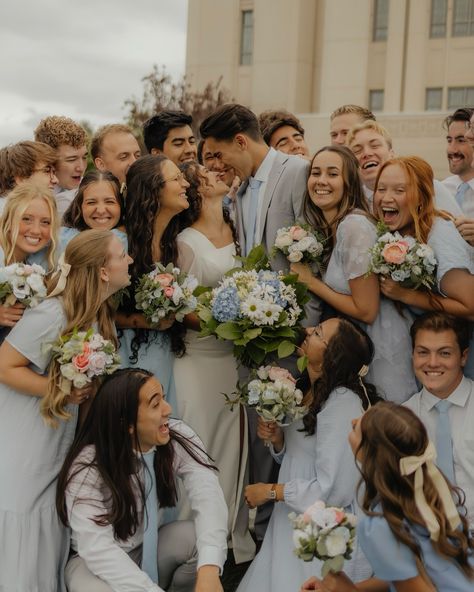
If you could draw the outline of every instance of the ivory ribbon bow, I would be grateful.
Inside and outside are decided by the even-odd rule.
[[[54,275],[60,274],[58,281],[55,288],[53,290],[47,297],[50,298],[58,295],[62,293],[66,285],[66,281],[70,271],[71,265],[65,262],[64,253],[60,257],[58,263],[58,267]]]

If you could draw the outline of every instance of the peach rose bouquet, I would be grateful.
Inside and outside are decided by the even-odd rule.
[[[293,538],[295,548],[294,552],[300,560],[311,561],[316,558],[323,562],[320,576],[324,577],[330,572],[336,573],[342,571],[345,560],[350,560],[355,540],[357,518],[353,514],[346,512],[341,508],[333,507],[327,507],[323,501],[317,501],[302,514],[298,515],[293,512],[288,515],[294,529]]]
[[[135,294],[136,307],[143,312],[148,321],[152,324],[157,324],[167,316],[173,315],[177,321],[181,322],[186,314],[193,312],[197,306],[197,300],[193,293],[199,284],[193,275],[182,272],[171,264],[165,267],[160,263],[156,263],[154,269],[140,278]]]
[[[73,332],[62,336],[56,344],[52,346],[52,358],[56,360],[59,366],[61,376],[60,389],[64,394],[69,394],[72,386],[82,388],[91,383],[94,378],[112,374],[120,367],[120,358],[116,351],[113,343],[91,329],[87,331],[78,331],[76,328]]]
[[[387,232],[385,225],[378,225],[378,235],[377,243],[369,250],[371,258],[368,273],[386,276],[408,288],[417,289],[424,287],[431,290],[435,284],[435,273],[437,262],[433,250],[426,244],[420,243],[410,236],[403,237],[399,232]]]

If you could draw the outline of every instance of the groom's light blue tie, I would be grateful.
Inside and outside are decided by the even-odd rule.
[[[256,225],[259,197],[259,191],[262,181],[250,177],[249,184],[251,190],[250,195],[250,202],[248,205],[248,212],[245,230],[245,255],[247,256],[253,247],[255,239]]]
[[[465,194],[470,187],[469,183],[465,182],[464,182],[459,185],[459,186],[456,193],[455,198],[459,206],[462,208],[463,203]]]
[[[454,477],[453,448],[452,442],[451,429],[449,419],[448,410],[452,403],[446,400],[440,400],[435,406],[439,414],[437,425],[436,441],[437,463],[438,466],[449,480],[455,484]]]
[[[154,461],[155,449],[143,454],[144,468],[144,478],[146,499],[144,519],[145,521],[144,526],[142,556],[142,568],[149,576],[153,582],[158,583],[158,558],[157,554],[158,540],[158,505],[155,470],[153,464]]]

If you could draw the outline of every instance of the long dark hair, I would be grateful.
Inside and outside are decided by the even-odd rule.
[[[128,368],[117,371],[102,384],[94,399],[84,422],[78,431],[59,474],[56,499],[57,510],[62,523],[68,527],[68,518],[66,502],[66,491],[72,480],[81,472],[96,469],[105,485],[105,501],[108,511],[93,518],[94,522],[101,526],[112,525],[117,538],[125,540],[134,534],[141,521],[142,512],[145,507],[145,487],[138,477],[141,463],[136,451],[140,451],[138,439],[130,434],[130,427],[134,428],[133,433],[137,435],[137,421],[140,388],[154,375],[146,370]],[[175,507],[178,498],[173,466],[176,445],[180,445],[197,463],[215,470],[213,465],[203,460],[204,456],[211,461],[205,452],[184,436],[170,428],[170,441],[165,445],[157,447],[154,457],[158,502],[161,507]],[[77,458],[86,446],[94,447],[93,459],[75,463]],[[137,503],[137,490],[142,504]],[[73,503],[81,503],[80,498]]]
[[[160,209],[160,194],[165,184],[165,180],[162,173],[163,164],[169,159],[162,155],[146,155],[136,160],[128,170],[126,178],[127,192],[125,204],[125,225],[127,234],[129,255],[134,259],[130,267],[131,281],[130,295],[134,292],[140,277],[153,269],[152,245],[154,230],[154,221]],[[177,215],[168,224],[160,243],[161,255],[161,263],[165,265],[170,263],[177,264],[178,253],[176,237],[180,230]],[[170,337],[172,352],[180,358],[185,352],[185,345],[184,341],[185,329],[182,323],[175,322],[166,332]],[[135,334],[131,344],[132,353],[131,361],[136,363],[138,359],[138,351],[141,344],[148,343],[149,331],[142,329],[134,329]],[[124,298],[122,307],[125,313],[130,314],[136,310],[134,297]]]
[[[112,186],[115,197],[120,207],[121,214],[116,226],[123,225],[124,205],[119,180],[111,172],[103,172],[96,170],[92,170],[87,173],[81,181],[76,195],[63,216],[63,225],[70,228],[74,228],[80,231],[89,229],[89,227],[85,222],[83,217],[82,208],[84,197],[84,193],[88,186],[94,183],[101,182],[107,182]]]
[[[306,222],[316,229],[323,233],[326,238],[322,263],[326,266],[334,249],[337,229],[341,221],[356,209],[373,220],[367,203],[359,176],[359,164],[351,150],[343,146],[335,146],[331,145],[322,148],[316,152],[312,159],[308,174],[308,181],[311,174],[315,158],[323,152],[332,152],[338,154],[342,160],[342,173],[344,184],[343,197],[336,217],[329,225],[324,216],[322,211],[310,198],[308,189],[306,189],[303,205],[303,216]]]
[[[415,483],[413,474],[404,476],[400,472],[400,459],[404,457],[422,455],[425,451],[429,441],[426,429],[419,417],[408,408],[387,401],[376,405],[365,413],[360,424],[362,437],[357,454],[361,461],[360,468],[362,479],[365,484],[362,506],[364,512],[369,515],[381,515],[373,509],[380,504],[382,513],[396,539],[412,551],[421,575],[426,578],[421,548],[407,526],[406,522],[426,526],[415,503]],[[446,514],[438,491],[424,464],[423,469],[423,491],[428,505],[432,510],[440,526],[439,540],[431,542],[439,556],[454,560],[469,580],[474,579],[474,569],[469,563],[468,558],[474,549],[474,538],[469,536],[469,528],[465,513],[464,501],[465,497],[461,489],[447,483],[456,505],[460,510],[461,528],[452,529]]]
[[[201,185],[207,183],[206,177],[201,173],[199,164],[191,161],[183,163],[179,167],[189,184],[186,192],[188,199],[189,207],[181,212],[178,216],[180,227],[180,231],[191,226],[199,219],[202,209],[202,197],[199,192]],[[234,243],[235,243],[237,255],[240,255],[240,247],[237,230],[231,218],[228,208],[223,206],[223,216],[224,220],[231,230]]]
[[[346,388],[351,390],[359,396],[363,409],[368,409],[370,400],[371,405],[380,400],[375,388],[372,384],[365,382],[359,373],[363,366],[369,366],[374,356],[374,346],[372,341],[365,331],[354,323],[344,318],[340,318],[337,331],[330,340],[323,355],[321,376],[316,380],[313,386],[312,399],[308,412],[303,419],[304,429],[309,435],[315,434],[317,423],[317,415],[333,391],[338,388]]]

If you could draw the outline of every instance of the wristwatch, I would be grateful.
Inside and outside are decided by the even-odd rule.
[[[276,488],[276,484],[272,484],[271,488],[268,495],[268,499],[271,501],[277,501],[277,495]]]

